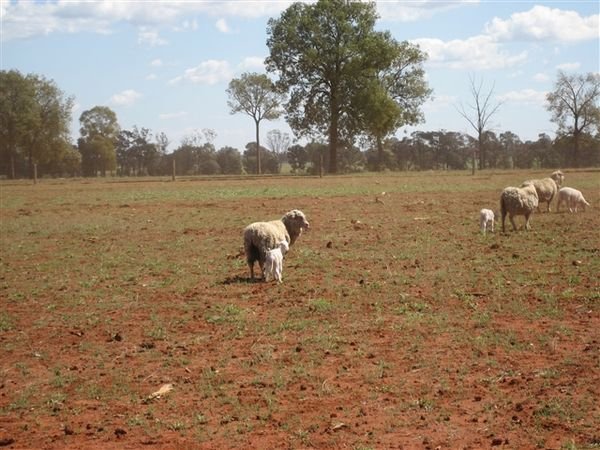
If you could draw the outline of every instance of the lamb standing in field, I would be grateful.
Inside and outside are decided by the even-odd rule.
[[[564,187],[559,190],[558,195],[557,212],[559,212],[561,203],[564,202],[571,213],[577,213],[578,206],[581,206],[584,211],[585,211],[586,206],[591,206],[585,199],[580,191],[576,189],[568,187]]]
[[[564,180],[564,174],[559,170],[552,173],[548,178],[529,180],[522,183],[521,187],[523,187],[527,184],[534,184],[538,197],[538,212],[539,210],[539,205],[545,201],[547,204],[547,212],[550,212],[550,204],[557,193]]]
[[[310,225],[302,211],[298,210],[292,210],[285,214],[281,219],[267,222],[256,222],[249,225],[244,229],[244,248],[246,257],[250,272],[250,278],[254,280],[254,264],[257,260],[264,278],[264,268],[266,253],[277,246],[279,242],[285,240],[291,247],[299,237],[305,229],[308,230]]]
[[[480,229],[483,234],[486,234],[486,232],[489,225],[491,231],[494,232],[494,225],[495,219],[493,210],[487,209],[481,209],[480,214]]]
[[[534,210],[538,207],[539,202],[537,193],[534,185],[531,183],[521,187],[507,187],[502,191],[500,201],[502,220],[502,231],[505,232],[505,220],[507,213],[515,232],[517,228],[514,221],[514,216],[524,215],[526,220],[525,225],[526,230],[530,230],[529,219]]]
[[[273,279],[280,283],[282,282],[283,262],[285,253],[289,250],[289,246],[286,240],[280,241],[277,247],[266,252],[264,269],[265,275],[265,281],[270,281]]]

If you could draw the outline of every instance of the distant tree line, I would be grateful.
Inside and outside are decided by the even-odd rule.
[[[291,142],[290,136],[277,130],[268,133],[265,146],[250,141],[242,151],[232,147],[214,148],[216,133],[209,129],[193,132],[182,139],[178,147],[168,154],[169,138],[163,133],[154,133],[149,129],[135,126],[129,130],[120,128],[116,114],[109,107],[97,106],[80,115],[80,136],[73,146],[69,131],[73,98],[65,95],[54,82],[36,74],[23,75],[17,71],[0,71],[0,175],[7,178],[32,178],[36,167],[38,176],[144,176],[186,175],[257,174],[260,157],[261,173],[278,174],[285,165],[294,174],[324,174],[330,166],[331,146],[326,136],[303,145]],[[382,139],[383,134],[362,137],[360,149],[353,138],[338,138],[335,154],[338,173],[381,170],[450,170],[471,168],[474,161],[483,169],[579,167],[600,166],[600,114],[598,104],[600,97],[600,77],[593,74],[570,77],[560,73],[556,88],[548,96],[548,109],[559,126],[556,139],[540,133],[537,140],[523,142],[515,133],[486,131],[476,139],[467,134],[450,131],[418,131],[401,138],[393,136]],[[486,158],[472,157],[484,148]],[[579,97],[568,98],[570,92],[577,92]],[[568,107],[576,103],[578,109]]]

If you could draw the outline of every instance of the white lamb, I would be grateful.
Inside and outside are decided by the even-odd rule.
[[[486,233],[488,226],[493,233],[494,231],[494,225],[495,219],[494,212],[489,209],[481,209],[480,214],[480,229],[483,234],[487,234]]]
[[[568,187],[563,187],[558,191],[558,195],[557,212],[559,212],[561,203],[565,202],[569,211],[577,213],[578,206],[581,206],[584,211],[585,211],[586,206],[591,206],[585,199],[580,191],[576,189]]]
[[[526,220],[525,225],[526,230],[530,230],[529,221],[530,217],[533,212],[538,206],[539,202],[536,190],[534,184],[525,184],[522,188],[512,187],[506,187],[502,192],[500,200],[502,223],[502,231],[505,232],[505,220],[507,213],[515,232],[517,228],[513,217],[519,215],[524,215]]]
[[[283,263],[284,255],[289,249],[288,242],[284,240],[279,242],[277,247],[266,252],[264,265],[265,277],[265,281],[269,282],[273,279],[280,283],[282,282]]]

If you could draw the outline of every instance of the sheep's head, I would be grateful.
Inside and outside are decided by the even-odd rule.
[[[290,236],[290,245],[292,245],[295,241],[301,234],[303,230],[307,230],[311,227],[305,216],[303,212],[299,210],[292,210],[287,213],[281,219],[285,226]]]
[[[278,245],[283,255],[284,254],[289,250],[289,245],[287,241],[285,240],[282,241],[278,243]]]
[[[564,174],[562,171],[558,170],[554,172],[553,172],[550,177],[554,180],[558,187],[560,187],[561,186],[563,181],[564,181]]]

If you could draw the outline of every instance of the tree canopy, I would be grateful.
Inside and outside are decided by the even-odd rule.
[[[7,162],[9,175],[14,178],[24,169],[19,167],[19,161],[26,162],[27,171],[32,177],[34,164],[43,164],[47,167],[58,167],[63,159],[70,153],[69,130],[73,98],[65,95],[54,82],[38,75],[30,74],[23,76],[19,71],[0,71],[0,136],[0,151],[2,162]]]
[[[547,110],[552,113],[552,121],[558,125],[558,136],[567,136],[572,139],[572,152],[569,164],[577,168],[580,164],[582,136],[586,133],[600,132],[600,75],[595,73],[568,75],[559,70],[554,90],[547,94]]]
[[[294,3],[282,13],[281,18],[269,20],[267,31],[270,54],[266,61],[268,71],[278,75],[277,88],[290,93],[286,105],[287,121],[298,136],[314,137],[327,136],[329,145],[329,173],[338,172],[338,149],[342,144],[351,147],[356,135],[363,133],[386,135],[399,126],[418,116],[413,109],[406,107],[411,97],[418,104],[424,100],[426,88],[418,95],[413,96],[411,91],[425,86],[423,82],[403,84],[393,77],[404,72],[402,61],[412,61],[403,55],[410,48],[395,41],[388,32],[379,32],[374,29],[377,17],[375,3],[351,2],[343,0],[320,0],[315,3]],[[415,80],[423,76],[422,70],[411,73]],[[425,57],[421,53],[416,61],[418,65]]]
[[[241,77],[230,81],[227,91],[229,96],[228,103],[232,114],[238,113],[242,112],[252,117],[255,123],[256,147],[256,173],[260,174],[262,172],[260,139],[259,127],[262,120],[273,120],[278,118],[282,113],[280,106],[283,100],[283,96],[276,91],[273,83],[265,74],[251,73],[243,73]]]
[[[80,117],[80,137],[78,141],[78,146],[82,156],[82,171],[85,176],[95,176],[99,172],[104,176],[107,171],[113,171],[116,167],[116,146],[118,142],[120,127],[118,123],[116,113],[109,108],[104,106],[95,106],[94,108],[84,111]]]

